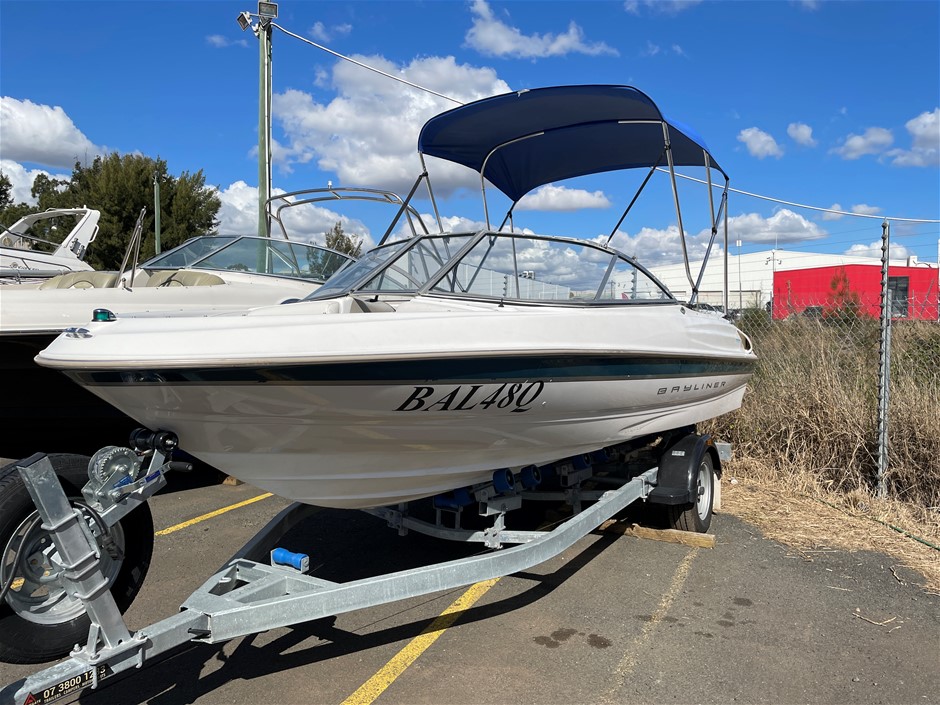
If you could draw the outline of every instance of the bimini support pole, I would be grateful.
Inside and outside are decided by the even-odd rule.
[[[510,232],[514,232],[513,212],[517,202],[516,202],[511,205],[498,229],[498,232],[502,232],[504,227],[506,226],[507,222],[510,224]]]
[[[655,164],[651,166],[645,178],[637,190],[631,201],[624,211],[608,237],[607,244],[609,245],[613,237],[616,233],[643,191],[652,176],[658,168],[666,151],[666,147]]]
[[[710,156],[707,152],[703,151],[710,221],[710,238],[692,293],[689,303],[695,303],[698,295],[710,255],[718,230],[718,222],[721,218],[726,203],[723,197],[717,217],[715,212],[712,188]],[[725,268],[727,268],[727,248],[725,244]],[[727,289],[727,271],[725,277],[725,284],[723,288]]]
[[[383,245],[390,235],[408,206],[421,181],[428,178],[428,173],[425,171],[419,175],[395,216],[389,225],[386,231],[377,245]]]
[[[707,262],[710,256],[717,234],[717,221],[722,218],[722,213],[725,207],[725,200],[722,199],[718,215],[712,226],[709,241],[703,259],[702,265],[699,271],[698,276],[693,288],[693,292],[689,302],[690,305],[697,302],[697,298],[706,269]]]
[[[697,292],[696,285],[691,275],[689,259],[682,218],[676,178],[675,168],[670,139],[668,123],[663,120],[662,125],[666,155],[677,218],[680,240],[682,247],[683,257],[685,270],[689,284],[692,288],[690,299],[691,304],[697,297]]]
[[[499,149],[518,142],[545,134],[544,131],[540,131],[511,140],[496,146],[487,155],[484,160],[479,171],[481,180],[481,190],[486,224],[486,228],[490,230],[490,223],[485,188],[485,177],[486,167],[489,160]]]
[[[729,257],[728,253],[729,243],[729,227],[727,202],[729,190],[729,180],[726,176],[725,181],[725,186],[722,195],[722,204],[721,209],[724,213],[723,221],[724,229],[724,289],[723,291],[725,315],[728,316],[730,311],[729,291],[728,280]],[[740,274],[739,276],[738,288],[741,289]],[[738,255],[740,258],[740,250]]]
[[[423,176],[426,178],[426,186],[430,200],[440,232],[443,234],[444,230],[435,199],[433,194],[427,169],[424,158],[423,153],[419,152],[419,157],[422,167]]]

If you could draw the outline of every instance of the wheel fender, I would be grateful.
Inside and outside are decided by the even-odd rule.
[[[720,475],[720,458],[711,436],[707,434],[699,435],[694,433],[685,436],[668,447],[660,458],[656,487],[649,494],[648,501],[655,504],[676,505],[695,503],[697,499],[698,484],[697,480],[699,467],[706,452],[712,456],[713,465],[716,474]]]

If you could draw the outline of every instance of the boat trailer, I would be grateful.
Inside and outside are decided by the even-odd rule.
[[[433,498],[434,521],[411,515],[409,503],[367,510],[403,535],[411,530],[449,540],[483,543],[491,552],[343,583],[310,576],[308,556],[272,547],[286,532],[319,509],[296,502],[283,510],[217,572],[183,602],[179,613],[132,633],[128,629],[100,567],[101,549],[82,512],[72,506],[47,455],[36,454],[15,465],[57,550],[60,578],[68,595],[80,599],[91,621],[86,645],[76,645],[67,659],[0,689],[0,702],[18,705],[43,705],[100,685],[111,676],[147,665],[159,656],[188,643],[217,643],[269,630],[458,587],[526,570],[555,556],[638,500],[666,505],[677,517],[698,517],[707,529],[721,460],[730,458],[730,448],[688,428],[666,436],[652,453],[637,440],[543,466],[495,472],[492,482]],[[81,492],[103,522],[112,525],[166,485],[165,472],[183,467],[170,459],[175,439],[159,433],[141,436],[159,440],[146,448],[103,448],[89,463],[89,482]],[[552,529],[529,531],[508,530],[503,519],[524,500],[563,501],[573,514]],[[493,519],[488,529],[463,529],[462,513]]]

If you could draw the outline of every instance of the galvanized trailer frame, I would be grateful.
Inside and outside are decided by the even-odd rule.
[[[439,518],[434,524],[409,516],[407,505],[369,510],[403,534],[410,530],[445,538],[478,542],[501,550],[343,583],[334,582],[304,574],[307,565],[275,565],[270,550],[272,542],[319,509],[296,502],[283,510],[224,566],[183,602],[180,612],[131,634],[100,573],[94,540],[82,525],[81,514],[70,505],[48,458],[40,453],[17,464],[19,471],[43,519],[43,527],[53,534],[62,564],[66,591],[82,600],[92,621],[87,644],[75,648],[67,659],[0,689],[0,702],[22,705],[44,705],[89,687],[95,688],[107,677],[146,665],[149,661],[187,643],[217,643],[252,634],[431,593],[448,590],[528,569],[557,555],[634,502],[648,499],[658,484],[659,467],[630,470],[625,478],[608,479],[614,486],[610,490],[581,489],[581,481],[592,476],[591,470],[562,464],[561,491],[545,493],[518,491],[506,497],[486,488],[476,493],[480,515],[494,516],[493,527],[483,531],[444,528]],[[573,508],[573,516],[549,531],[507,531],[502,521],[506,511],[520,505],[522,498],[564,500]],[[153,455],[148,469],[133,485],[110,493],[115,501],[103,515],[124,515],[165,484],[164,472],[172,466],[159,449]],[[720,459],[718,450],[711,449],[716,462]],[[583,509],[581,500],[593,502]]]

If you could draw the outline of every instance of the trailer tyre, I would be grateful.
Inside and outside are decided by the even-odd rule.
[[[672,527],[680,530],[701,533],[707,532],[710,526],[714,497],[714,465],[710,453],[706,452],[702,457],[699,465],[697,477],[697,499],[695,503],[668,507],[668,519]]]
[[[0,468],[0,551],[4,551],[13,535],[19,535],[15,542],[27,537],[22,561],[14,562],[12,552],[0,555],[0,587],[12,577],[11,587],[0,604],[0,661],[20,664],[39,663],[63,657],[77,644],[83,645],[88,637],[90,621],[80,600],[66,594],[59,581],[47,575],[54,566],[55,550],[49,535],[39,527],[27,535],[28,519],[35,507],[14,463]],[[122,613],[128,608],[140,589],[149,567],[153,549],[154,533],[149,505],[144,504],[123,517],[110,530],[115,549],[101,551],[102,569],[110,584],[111,593]],[[82,499],[81,489],[87,481],[88,456],[68,454],[49,454],[49,458],[67,496],[72,499]],[[90,522],[97,537],[101,532],[94,522]]]

